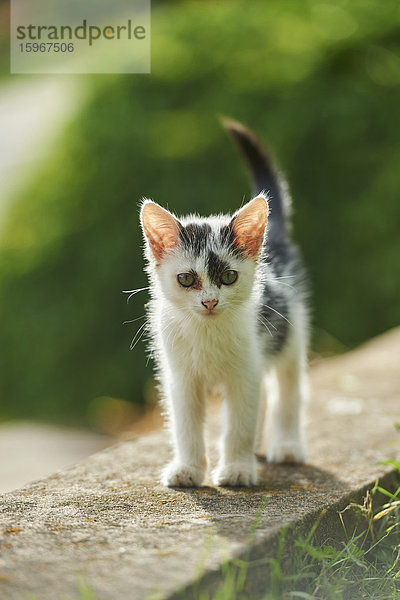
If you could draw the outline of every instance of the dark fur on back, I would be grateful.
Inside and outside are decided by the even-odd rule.
[[[280,352],[287,339],[291,325],[290,320],[291,306],[296,302],[301,301],[305,294],[304,271],[296,246],[291,242],[289,232],[289,223],[290,201],[285,184],[278,172],[270,156],[255,135],[241,124],[230,120],[224,120],[223,125],[238,146],[246,162],[252,178],[253,190],[256,195],[264,190],[267,194],[270,212],[266,238],[263,249],[261,260],[264,266],[265,282],[263,290],[263,303],[260,310],[260,317],[264,324],[259,326],[270,329],[273,344],[273,352]],[[270,284],[272,279],[276,280],[275,285]]]

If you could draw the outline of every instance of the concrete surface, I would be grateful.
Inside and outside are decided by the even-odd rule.
[[[300,467],[279,466],[260,463],[261,485],[253,490],[233,490],[210,487],[185,490],[166,489],[158,483],[158,475],[169,454],[166,433],[158,431],[108,449],[65,471],[1,497],[0,548],[0,599],[25,600],[30,595],[39,600],[79,598],[78,588],[83,582],[92,588],[95,600],[118,600],[180,597],[179,588],[189,585],[183,597],[195,598],[194,578],[202,572],[201,588],[207,590],[218,584],[222,560],[236,556],[264,557],[274,550],[281,526],[289,524],[296,535],[312,524],[323,508],[331,508],[322,525],[329,536],[338,525],[337,510],[345,508],[351,498],[360,500],[365,489],[373,484],[376,477],[385,477],[388,484],[391,469],[377,463],[383,459],[400,458],[400,437],[393,424],[400,419],[400,375],[399,371],[400,333],[398,329],[349,354],[323,361],[311,369],[313,397],[308,409],[309,463]],[[251,571],[255,598],[266,591],[259,572]]]
[[[31,481],[49,476],[57,470],[71,466],[100,450],[112,444],[114,440],[110,437],[83,430],[64,428],[42,424],[27,422],[5,422],[0,424],[0,493],[4,493],[21,487]]]

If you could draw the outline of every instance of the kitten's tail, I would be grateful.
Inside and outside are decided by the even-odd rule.
[[[252,180],[255,195],[264,190],[268,195],[268,202],[270,210],[268,242],[277,243],[281,243],[286,241],[289,235],[288,228],[288,220],[290,213],[290,198],[288,192],[286,183],[280,175],[271,158],[264,147],[253,133],[240,123],[229,119],[223,119],[222,124],[232,137],[239,148],[246,161]]]

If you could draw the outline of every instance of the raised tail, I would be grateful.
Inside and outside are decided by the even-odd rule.
[[[285,242],[288,237],[288,220],[290,209],[290,201],[285,182],[280,176],[271,158],[266,150],[253,133],[240,123],[227,119],[223,119],[222,124],[232,137],[243,155],[251,175],[254,193],[257,194],[263,191],[267,193],[270,212],[268,232],[269,242],[273,244]]]

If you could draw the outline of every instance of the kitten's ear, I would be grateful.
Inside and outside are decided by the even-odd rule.
[[[140,216],[142,228],[157,261],[161,260],[167,250],[177,246],[179,242],[179,223],[172,214],[151,200],[145,200],[142,206]]]
[[[234,235],[234,242],[236,246],[242,249],[251,257],[257,257],[264,239],[264,235],[268,217],[268,204],[266,199],[262,194],[249,202],[237,212],[231,220],[230,227],[233,231]]]

